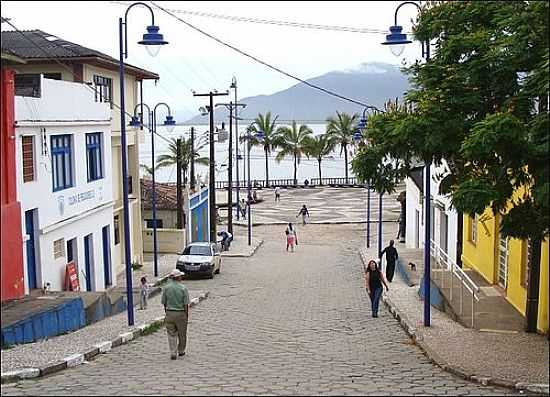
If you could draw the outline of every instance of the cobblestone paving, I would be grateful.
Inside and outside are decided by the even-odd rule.
[[[364,230],[358,225],[309,225],[301,229],[300,244],[294,254],[284,251],[284,234],[280,227],[254,228],[266,242],[252,258],[225,258],[221,274],[213,280],[186,280],[190,288],[211,290],[211,296],[190,313],[189,342],[187,356],[174,362],[169,359],[165,330],[160,331],[113,350],[88,364],[37,380],[30,380],[2,387],[2,395],[80,395],[177,395],[296,395],[503,395],[510,391],[493,387],[486,387],[462,380],[432,365],[410,341],[397,322],[383,309],[378,319],[370,318],[368,298],[363,288],[361,262],[356,250]]]

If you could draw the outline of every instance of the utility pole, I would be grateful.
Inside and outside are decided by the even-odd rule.
[[[232,212],[233,206],[232,207],[233,199],[232,191],[233,189],[233,148],[232,144],[233,134],[233,111],[235,108],[235,114],[238,107],[240,106],[244,108],[247,104],[242,104],[230,102],[231,103],[220,103],[215,106],[225,106],[229,111],[229,152],[228,175],[228,229],[229,233],[233,234],[233,216]],[[239,199],[237,195],[237,204]],[[236,138],[238,141],[238,133]],[[238,166],[238,158],[236,162]]]
[[[216,239],[217,220],[216,217],[216,200],[215,177],[215,161],[214,138],[214,96],[224,96],[229,94],[228,92],[222,93],[214,92],[210,91],[209,93],[199,94],[194,93],[194,96],[201,97],[209,97],[210,128],[209,135],[210,162],[209,163],[209,193],[210,235],[210,242],[215,243]]]
[[[239,141],[238,118],[238,106],[235,109],[235,132],[236,136],[235,143],[235,148],[236,170],[236,200],[237,204],[236,208],[237,220],[241,219],[240,218],[240,212],[239,208],[240,202],[240,182],[239,177],[240,179],[239,170]],[[237,98],[237,82],[236,77],[233,76],[232,81],[230,88],[234,88],[234,103],[236,104],[238,103]]]
[[[183,210],[182,180],[181,176],[182,170],[181,153],[182,139],[178,138],[176,142],[177,147],[176,148],[176,162],[177,180],[176,184],[177,184],[176,188],[177,214],[177,219],[176,221],[178,229],[183,229],[183,224],[182,220],[183,216]]]
[[[191,144],[191,150],[190,171],[190,189],[192,192],[194,191],[196,182],[195,177],[195,159],[194,138],[194,127],[191,127],[191,132],[190,136]]]

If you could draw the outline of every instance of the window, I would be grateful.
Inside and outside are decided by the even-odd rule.
[[[132,176],[129,175],[127,178],[128,182],[128,194],[133,194],[133,180]]]
[[[56,135],[51,137],[51,149],[52,167],[53,187],[53,191],[59,191],[73,186],[72,144],[72,135]]]
[[[523,251],[522,253],[523,255],[522,262],[522,274],[521,285],[526,288],[528,287],[529,274],[531,265],[531,243],[530,239],[523,241],[522,247]]]
[[[475,213],[474,217],[469,217],[470,223],[469,221],[470,226],[469,231],[469,241],[474,244],[476,244],[477,240],[477,231],[478,215],[476,214]]]
[[[23,182],[29,182],[34,180],[34,136],[22,136],[22,150],[23,172]]]
[[[102,133],[87,133],[86,136],[86,143],[87,165],[87,172],[88,182],[94,181],[103,178],[102,155]]]
[[[120,243],[120,216],[115,214],[113,222],[114,226],[114,244],[117,245]]]
[[[145,219],[147,228],[153,228],[155,223],[153,219]],[[161,219],[156,219],[156,227],[159,228],[163,228],[163,220]]]
[[[102,76],[94,75],[93,80],[93,85],[95,89],[95,102],[108,102],[112,104],[112,79],[108,78]]]
[[[56,80],[61,80],[62,78],[62,77],[61,73],[45,73],[43,74],[44,78]]]
[[[15,95],[18,96],[34,97],[38,98],[41,97],[41,89],[40,74],[16,74],[14,82],[15,88]]]
[[[65,257],[65,242],[64,238],[60,238],[62,239],[55,240],[53,244],[53,249],[54,259]]]

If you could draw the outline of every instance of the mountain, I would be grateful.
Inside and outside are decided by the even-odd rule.
[[[245,119],[253,119],[260,113],[272,112],[272,114],[279,115],[279,120],[293,120],[323,121],[328,117],[335,114],[337,110],[342,112],[359,113],[363,112],[363,107],[350,102],[345,101],[312,88],[303,83],[299,83],[289,88],[270,95],[260,95],[241,99],[241,103],[246,103],[247,107],[239,112],[239,116]],[[374,105],[381,109],[388,99],[402,98],[409,87],[407,77],[400,71],[398,66],[382,63],[364,63],[353,69],[330,72],[306,81],[360,102]],[[227,120],[228,112],[219,107],[215,114],[217,123]],[[199,115],[190,119],[187,123],[198,124],[208,124],[208,117]]]

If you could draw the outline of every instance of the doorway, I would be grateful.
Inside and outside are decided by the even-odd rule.
[[[110,227],[111,226],[107,225],[102,228],[102,234],[103,256],[104,278],[104,285],[106,289],[112,285],[111,270],[111,261],[110,238]]]
[[[92,281],[94,276],[93,271],[94,266],[93,265],[94,260],[93,255],[93,234],[89,234],[84,237],[84,243],[85,265],[85,271],[86,291],[93,291],[93,283]]]
[[[36,245],[35,222],[35,217],[36,209],[25,211],[25,222],[26,232],[28,239],[26,242],[27,270],[27,278],[29,289],[36,289],[38,284],[37,282],[36,255]]]

